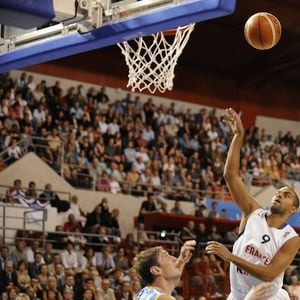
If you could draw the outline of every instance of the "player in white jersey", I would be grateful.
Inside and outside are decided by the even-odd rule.
[[[177,258],[171,255],[160,246],[151,248],[143,251],[136,256],[134,267],[146,285],[143,289],[138,292],[136,296],[136,300],[174,300],[171,294],[174,289],[177,285],[181,277],[184,266],[190,259],[192,255],[192,251],[195,249],[196,241],[192,240],[184,243],[181,249],[179,257]]]
[[[272,199],[270,210],[263,210],[254,198],[248,193],[239,173],[240,152],[244,136],[244,129],[240,117],[232,108],[226,110],[224,121],[229,124],[234,135],[231,143],[226,162],[224,172],[224,177],[233,198],[243,213],[243,217],[240,226],[240,235],[233,247],[233,253],[230,253],[226,247],[217,242],[209,242],[207,248],[208,253],[218,255],[225,260],[231,262],[230,268],[231,293],[228,299],[233,300],[244,300],[251,287],[257,285],[262,282],[274,282],[275,287],[273,296],[267,299],[280,300],[289,299],[288,294],[282,289],[283,281],[283,274],[286,268],[290,265],[300,246],[300,239],[292,227],[286,224],[287,219],[297,211],[299,207],[299,199],[295,191],[289,187],[284,187],[278,190]]]

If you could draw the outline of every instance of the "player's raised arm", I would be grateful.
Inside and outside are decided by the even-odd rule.
[[[259,204],[256,201],[248,192],[239,174],[240,162],[240,150],[242,146],[244,135],[244,130],[242,122],[239,115],[231,108],[226,109],[223,121],[229,125],[234,135],[229,149],[224,169],[224,177],[231,194],[233,198],[239,207],[242,211],[246,218],[250,214],[256,209],[259,208]]]
[[[196,241],[194,240],[190,240],[185,242],[180,251],[180,254],[175,263],[175,266],[183,271],[184,265],[188,263],[192,256],[192,254],[195,249],[196,245]]]

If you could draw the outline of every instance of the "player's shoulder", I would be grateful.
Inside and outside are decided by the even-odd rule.
[[[161,295],[156,295],[158,296],[154,299],[157,300],[175,300],[175,298],[168,294],[159,294]]]
[[[294,250],[298,250],[300,247],[300,238],[297,234],[297,236],[294,236],[289,239],[285,241],[282,247],[282,248],[289,249],[291,252],[294,248]]]
[[[259,207],[255,208],[248,216],[247,219],[252,218],[264,218],[267,212],[267,210],[261,207]]]

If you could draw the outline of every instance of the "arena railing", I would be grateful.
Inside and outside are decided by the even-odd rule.
[[[24,207],[18,207],[5,204],[0,204],[2,211],[2,223],[0,226],[0,230],[2,230],[2,237],[5,244],[14,244],[16,240],[23,240],[29,243],[36,240],[40,242],[42,247],[44,247],[46,242],[50,242],[55,244],[60,242],[65,243],[68,241],[68,237],[83,237],[86,241],[83,247],[92,247],[103,246],[107,244],[111,244],[116,246],[120,246],[122,241],[121,237],[119,235],[91,233],[83,232],[49,231],[46,230],[45,223],[47,220],[47,209],[27,209],[23,212],[22,216],[8,215],[7,211],[7,207],[20,208]],[[148,237],[145,241],[139,239],[139,234],[141,231],[137,230],[137,234],[135,240],[136,244],[140,250],[159,245],[162,246],[176,256],[179,252],[179,233],[172,233],[161,231],[144,231]],[[26,224],[29,222],[40,223],[42,229],[27,228]],[[100,237],[107,240],[107,243],[96,242],[91,239]],[[39,216],[35,215],[35,217],[31,214],[36,214],[42,212]],[[63,240],[60,241],[60,235]],[[22,223],[22,226],[17,225]]]

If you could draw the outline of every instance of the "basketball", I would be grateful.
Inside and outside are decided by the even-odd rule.
[[[261,50],[265,50],[270,49],[276,45],[279,41],[281,36],[281,25],[278,19],[274,15],[265,12],[261,12],[251,16],[247,21],[244,28],[244,34],[247,41],[251,46],[257,49]]]

